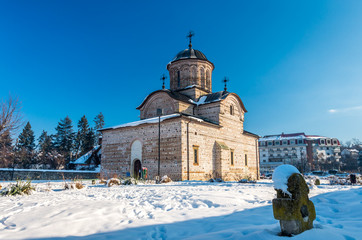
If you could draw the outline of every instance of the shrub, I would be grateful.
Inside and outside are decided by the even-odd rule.
[[[110,187],[114,185],[120,185],[121,183],[119,179],[117,178],[112,178],[107,181],[107,186]]]
[[[32,191],[36,189],[32,186],[31,185],[31,181],[29,180],[25,181],[17,180],[16,184],[12,184],[7,188],[3,189],[3,191],[1,191],[1,195],[6,196],[22,195],[26,194],[27,195],[31,194]]]
[[[136,185],[138,184],[138,180],[135,178],[130,178],[132,177],[128,178],[127,178],[122,181],[122,185]]]
[[[320,185],[320,180],[317,178],[315,181],[315,185]]]
[[[171,178],[166,175],[161,178],[161,183],[167,183],[172,182]]]
[[[85,186],[80,182],[76,182],[75,185],[75,186],[77,189],[81,189]]]

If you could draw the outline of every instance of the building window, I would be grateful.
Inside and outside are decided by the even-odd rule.
[[[231,164],[233,167],[234,163],[234,150],[230,150],[230,156]]]
[[[180,87],[180,71],[177,71],[177,86]]]
[[[280,145],[280,142],[278,141],[274,142],[277,144],[275,145]]]
[[[268,145],[272,145],[272,142],[268,142]]]
[[[199,146],[194,145],[193,147],[194,155],[194,165],[199,165]]]
[[[245,154],[245,166],[248,166],[248,163],[247,154]]]
[[[283,141],[283,145],[287,145],[287,141]]]
[[[234,115],[234,110],[232,104],[230,107],[230,115]]]
[[[303,140],[299,140],[298,143],[301,144],[303,143]]]

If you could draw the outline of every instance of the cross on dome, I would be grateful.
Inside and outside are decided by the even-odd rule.
[[[227,91],[227,82],[229,82],[229,79],[227,77],[223,77],[225,78],[221,81],[224,83],[224,91]]]
[[[192,40],[192,37],[195,36],[194,32],[193,31],[189,31],[189,35],[188,33],[187,38],[189,38],[189,49],[193,48],[192,47],[192,42],[191,44]]]
[[[162,88],[163,89],[165,89],[165,79],[167,79],[167,76],[164,74],[163,73],[160,79],[163,83]]]

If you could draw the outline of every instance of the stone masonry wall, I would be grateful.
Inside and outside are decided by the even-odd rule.
[[[214,66],[210,62],[202,60],[194,59],[186,59],[184,60],[180,60],[172,63],[167,66],[170,76],[170,89],[173,90],[181,89],[192,85],[196,85],[206,90],[207,91],[212,92],[212,83],[211,81],[212,77],[212,73]],[[180,85],[178,85],[178,73],[180,77]]]
[[[208,92],[203,90],[196,87],[194,87],[187,89],[178,91],[180,92],[180,93],[185,95],[188,96],[195,101],[199,101],[197,100],[201,97],[200,96],[210,93]]]
[[[230,135],[224,135],[222,128],[208,126],[207,124],[202,123],[195,121],[189,122],[189,155],[190,179],[197,180],[207,180],[209,176],[214,174],[217,168],[218,161],[222,161],[219,164],[221,165],[222,173],[218,173],[216,174],[221,175],[227,180],[237,180],[242,177],[249,176],[253,178],[257,178],[256,154],[255,139],[241,133],[237,134],[238,127],[234,127],[235,132]],[[187,118],[182,123],[182,179],[186,181],[187,177]],[[194,164],[193,146],[198,146],[199,154],[199,164]],[[223,142],[230,149],[218,151],[214,141]],[[233,150],[234,154],[234,165],[231,165],[231,155],[230,150]],[[245,165],[245,155],[247,155],[248,161],[247,165]],[[221,159],[217,160],[219,155]]]
[[[244,113],[240,106],[238,101],[235,96],[229,95],[225,100],[210,104],[206,104],[198,108],[197,114],[206,117],[220,116],[219,118],[220,128],[207,124],[194,121],[189,123],[189,152],[190,179],[204,180],[211,175],[218,169],[222,171],[215,174],[229,180],[236,180],[242,177],[249,176],[253,178],[258,178],[258,162],[256,137],[252,135],[243,134],[243,127]],[[183,172],[182,178],[187,180],[187,139],[186,135],[187,129],[187,120],[182,122],[182,150]],[[199,153],[199,164],[193,164],[194,159],[193,152],[193,146],[197,146]],[[215,141],[224,143],[226,149],[219,149]],[[234,164],[231,166],[231,151],[233,151],[234,157]],[[233,106],[233,114],[230,113],[230,106]],[[216,114],[219,110],[220,114]]]
[[[0,180],[10,181],[19,179],[20,180],[28,180],[26,179],[35,180],[62,180],[64,175],[64,179],[68,180],[71,179],[95,179],[97,178],[99,173],[95,172],[72,171],[60,171],[52,170],[54,171],[30,170],[32,171],[26,170],[6,170],[0,169]]]
[[[206,118],[213,122],[214,123],[218,124],[219,122],[220,104],[220,102],[214,102],[216,103],[211,103],[198,106],[195,107],[195,115]]]
[[[133,163],[134,159],[131,159],[131,148],[133,141],[138,140],[142,143],[142,159],[140,159],[143,167],[147,167],[148,171],[149,179],[154,179],[157,174],[158,166],[158,123],[153,124],[145,124],[133,127],[120,128],[115,130],[103,131],[102,158],[102,174],[106,177],[111,177],[114,175],[126,176],[127,171],[133,175]],[[161,123],[161,159],[160,176],[167,174],[174,180],[181,180],[181,147],[180,142],[181,134],[180,127],[181,127],[179,118],[163,120]]]

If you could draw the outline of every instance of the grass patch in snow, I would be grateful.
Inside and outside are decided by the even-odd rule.
[[[3,196],[26,195],[30,195],[33,190],[35,190],[35,188],[31,185],[31,181],[30,180],[24,181],[20,180],[16,180],[18,181],[14,184],[12,184],[6,188],[5,188],[0,191],[0,195]]]

